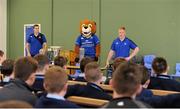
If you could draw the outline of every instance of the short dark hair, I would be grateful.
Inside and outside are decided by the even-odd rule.
[[[38,26],[40,25],[36,24],[34,26],[33,24],[33,29],[36,27],[40,27]]]
[[[116,69],[121,63],[128,62],[123,58],[116,58],[113,63],[112,66],[114,71],[115,69],[116,71]]]
[[[127,29],[123,26],[118,29],[122,30],[120,29],[125,30]]]
[[[29,78],[31,74],[35,73],[38,67],[38,65],[37,61],[33,58],[28,56],[29,57],[24,57],[20,58],[15,62],[14,69],[14,74],[15,78],[17,78],[24,81],[28,80],[28,78]]]
[[[139,69],[137,65],[138,64],[130,63],[132,62],[128,62],[120,64],[113,74],[112,80],[113,82],[113,87],[117,94],[126,94],[133,95],[135,92],[137,88],[141,83],[142,74],[140,72],[139,74]]]
[[[100,68],[99,64],[96,63],[98,62],[92,62],[88,63],[85,67],[85,77],[88,82],[96,82],[100,79],[102,75],[100,71],[98,71],[100,72],[93,72],[92,70],[100,69],[99,70],[101,69]]]
[[[47,70],[45,74],[44,82],[46,91],[49,93],[56,93],[61,91],[66,83],[67,83],[68,79],[68,77],[66,71],[62,68],[58,66],[53,66]]]
[[[142,77],[141,84],[143,85],[150,79],[150,75],[147,68],[146,67],[142,65],[138,65],[140,69],[140,73],[142,73]]]
[[[15,61],[11,59],[7,59],[3,61],[2,64],[1,73],[5,76],[10,76],[13,72],[14,63]]]
[[[4,54],[4,53],[1,49],[0,51],[0,56],[1,58]]]
[[[50,61],[49,60],[47,56],[42,54],[38,54],[34,56],[34,58],[38,63],[38,68],[39,70],[43,70],[45,66],[45,65],[49,64]]]
[[[80,68],[81,72],[84,72],[85,68],[85,67],[88,63],[93,62],[93,59],[89,57],[84,57],[80,62]]]
[[[68,60],[66,60],[68,59],[62,56],[56,56],[54,60],[54,65],[61,66],[59,67],[64,67],[67,63]]]
[[[167,70],[168,64],[167,66],[167,61],[162,57],[157,57],[153,60],[152,67],[153,69],[156,74],[160,74],[165,72]]]

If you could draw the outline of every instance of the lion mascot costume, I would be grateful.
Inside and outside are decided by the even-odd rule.
[[[95,35],[96,31],[96,23],[94,21],[86,20],[88,19],[81,21],[80,24],[80,34],[77,38],[75,44],[75,51],[76,57],[75,62],[78,62],[79,60],[79,54],[80,48],[83,48],[84,50],[84,57],[90,57],[96,61],[98,61],[98,59],[100,55],[100,42],[99,38]]]

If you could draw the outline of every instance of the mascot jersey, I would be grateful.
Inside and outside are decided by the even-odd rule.
[[[100,42],[97,36],[96,35],[92,35],[92,36],[88,38],[83,36],[84,35],[80,35],[77,39],[76,42],[76,46],[77,44],[80,48],[84,48],[85,52],[85,54],[83,55],[94,58],[96,55],[96,45],[100,44]]]

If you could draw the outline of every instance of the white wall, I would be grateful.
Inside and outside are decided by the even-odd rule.
[[[7,36],[7,0],[0,0],[0,49],[4,51],[6,55],[6,46],[7,40],[6,42]]]

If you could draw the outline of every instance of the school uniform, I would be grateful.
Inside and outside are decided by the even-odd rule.
[[[149,89],[143,88],[140,94],[136,96],[139,97],[152,97],[153,96],[153,92]]]
[[[150,108],[150,106],[142,102],[135,100],[131,99],[133,98],[127,97],[122,97],[120,98],[115,98],[111,100],[108,104],[104,105],[105,108]]]
[[[171,78],[171,76],[167,75],[158,75],[155,77],[151,77],[150,80],[150,85],[149,83],[148,89],[156,89],[163,90],[176,91],[180,91],[180,82],[177,81]]]
[[[158,96],[144,97],[137,97],[137,100],[139,100],[148,104],[155,108],[180,108],[180,94],[169,94],[171,95],[162,96]]]
[[[79,96],[93,98],[106,100],[110,100],[113,98],[105,92],[101,87],[93,83],[87,83],[87,85],[81,85],[79,84],[68,86],[68,89],[65,97],[74,96]]]
[[[19,79],[15,79],[13,80],[9,83],[9,84],[5,86],[1,89],[0,90],[0,102],[4,101],[13,100],[24,101],[34,106],[35,102],[36,102],[37,98],[32,92],[33,92],[32,88],[24,81]]]
[[[43,83],[44,81],[44,75],[36,75],[35,81],[33,85],[32,86],[32,87],[35,92],[40,91],[44,91]]]
[[[56,94],[49,94],[49,93],[46,95],[44,95],[39,98],[36,103],[35,108],[79,108],[79,106],[75,105],[75,104],[68,101],[64,99],[65,98]]]
[[[43,83],[44,81],[44,75],[36,75],[35,81],[32,87],[35,92],[40,91],[44,91]],[[68,80],[72,80],[72,79],[68,74]]]
[[[87,82],[85,79],[85,75],[86,74],[82,73],[75,79],[75,81],[86,82]]]
[[[2,86],[2,87],[10,83],[12,79],[13,78],[11,78],[8,76],[4,77],[0,82],[0,86]]]

